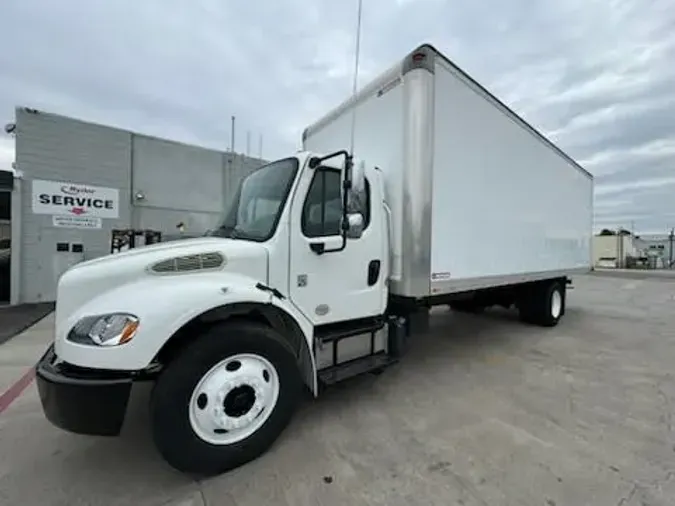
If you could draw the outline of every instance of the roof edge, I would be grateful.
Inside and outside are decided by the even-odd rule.
[[[546,136],[509,107],[500,99],[445,55],[428,42],[418,47],[411,55],[418,51],[424,51],[428,53],[433,53],[435,58],[439,59],[449,66],[456,72],[492,100],[523,127],[538,138],[545,144],[551,148],[573,165],[581,172],[594,181],[594,175],[587,170]]]
[[[435,71],[435,59],[438,53],[438,51],[430,44],[426,43],[419,46],[408,54],[403,60],[402,65],[402,74],[404,75],[411,71],[418,69],[426,70],[433,74]]]

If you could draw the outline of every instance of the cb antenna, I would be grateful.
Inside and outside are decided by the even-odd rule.
[[[362,0],[358,0],[357,25],[356,30],[355,53],[355,60],[352,93],[352,99],[354,100],[357,94],[358,78],[359,65],[360,47],[361,23],[362,13]],[[351,127],[350,138],[350,145],[349,152],[353,156],[356,121],[356,107],[354,102],[352,109]]]

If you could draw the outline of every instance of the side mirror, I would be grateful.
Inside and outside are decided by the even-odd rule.
[[[360,213],[351,213],[347,215],[348,222],[347,237],[351,239],[357,239],[361,237],[363,233],[364,227],[364,216]]]
[[[347,214],[360,213],[362,214],[366,203],[366,188],[365,165],[363,161],[360,161],[352,166],[351,175],[351,187],[347,195],[347,206],[346,210]]]
[[[360,194],[365,191],[365,165],[364,161],[360,161],[357,163],[355,163],[352,169],[352,191],[357,194]]]

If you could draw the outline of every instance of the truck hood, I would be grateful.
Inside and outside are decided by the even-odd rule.
[[[219,253],[225,258],[220,271],[231,272],[249,277],[264,283],[268,283],[268,252],[264,245],[248,241],[211,237],[205,237],[160,243],[109,255],[77,264],[64,273],[58,281],[56,307],[57,317],[70,314],[85,303],[105,292],[123,285],[135,282],[144,277],[162,277],[200,275],[204,272],[196,269],[158,274],[149,271],[150,267],[156,263],[181,257],[213,253]]]

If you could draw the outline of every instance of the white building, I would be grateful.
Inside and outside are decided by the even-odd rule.
[[[630,256],[637,257],[641,254],[639,246],[636,239],[632,235],[626,234],[619,235],[597,235],[593,237],[592,244],[593,266],[603,268],[622,268],[626,266],[626,258]]]
[[[649,257],[654,264],[659,267],[672,267],[675,260],[675,246],[669,236],[664,234],[665,235],[651,235],[639,236],[638,243],[645,256]]]
[[[675,242],[671,248],[671,238],[666,235],[647,235],[633,236],[628,233],[618,235],[597,235],[593,237],[593,266],[601,268],[620,268],[629,267],[628,262],[630,257],[639,259],[645,267],[654,268],[666,268],[675,266]]]

